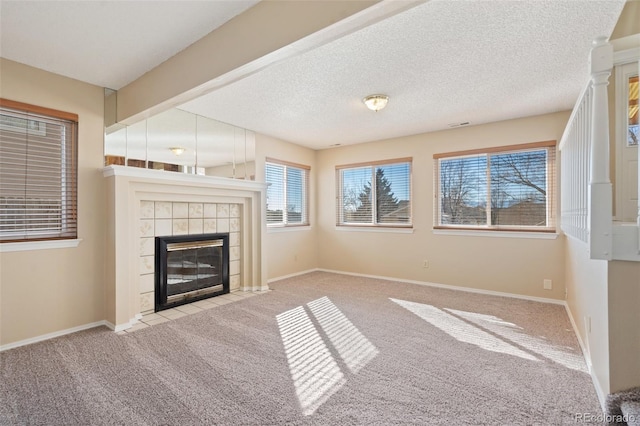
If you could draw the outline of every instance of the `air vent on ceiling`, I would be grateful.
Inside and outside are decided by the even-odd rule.
[[[470,122],[466,121],[468,122],[454,123],[447,124],[449,128],[454,128],[466,126],[470,125]]]

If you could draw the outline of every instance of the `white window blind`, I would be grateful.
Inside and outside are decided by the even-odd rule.
[[[77,238],[77,115],[2,99],[0,99],[0,242]]]
[[[308,209],[308,197],[309,167],[267,158],[265,169],[266,181],[268,185],[267,192],[267,226],[300,226],[309,224]]]
[[[338,225],[402,226],[410,227],[412,222],[411,207],[411,159],[397,159],[381,162],[340,166],[336,168],[337,220]]]
[[[484,150],[478,150],[434,155],[434,162],[437,201],[435,214],[435,228],[461,228],[498,230],[555,231],[555,208],[554,195],[556,178],[555,153],[555,141],[550,141]]]

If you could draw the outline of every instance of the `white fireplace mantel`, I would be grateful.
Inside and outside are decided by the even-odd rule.
[[[141,317],[141,307],[139,286],[140,270],[140,202],[209,203],[226,203],[238,205],[242,211],[240,220],[241,280],[239,289],[245,291],[263,291],[268,289],[265,258],[262,246],[265,239],[266,201],[266,184],[256,182],[226,178],[196,175],[112,165],[104,168],[103,173],[106,180],[107,205],[106,278],[106,318],[116,331],[127,329]]]

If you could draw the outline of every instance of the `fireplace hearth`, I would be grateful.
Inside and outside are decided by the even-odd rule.
[[[203,299],[229,293],[229,233],[217,233],[215,234],[203,234],[159,237],[155,237],[155,312]]]

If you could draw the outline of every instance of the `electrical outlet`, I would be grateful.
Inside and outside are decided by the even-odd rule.
[[[429,262],[428,260],[424,260],[423,263],[423,268],[428,269],[429,267]]]
[[[543,282],[543,288],[547,290],[551,290],[552,288],[552,280],[548,279],[544,279]]]

